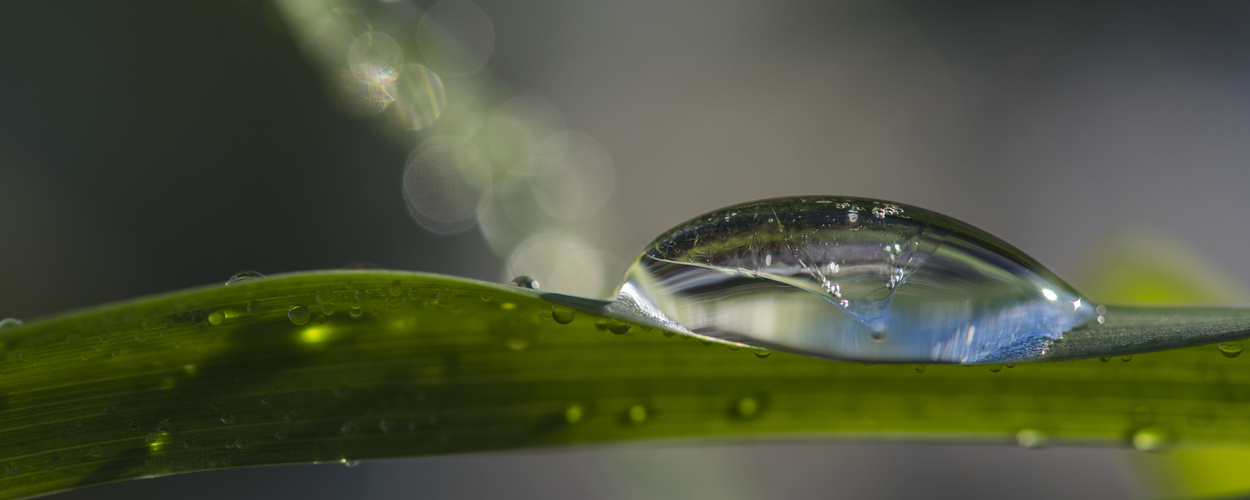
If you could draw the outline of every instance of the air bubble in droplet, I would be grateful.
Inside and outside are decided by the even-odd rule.
[[[535,279],[526,275],[521,275],[512,279],[508,285],[527,289],[536,290],[540,288],[540,283]]]
[[[266,277],[261,273],[256,271],[246,270],[232,275],[225,283],[226,286],[237,284],[242,282]]]
[[[303,325],[307,323],[310,318],[311,314],[307,307],[301,304],[299,304],[290,306],[287,317],[294,325]]]
[[[1243,350],[1243,345],[1242,341],[1231,341],[1227,342],[1218,343],[1218,349],[1224,357],[1231,358],[1239,357]]]

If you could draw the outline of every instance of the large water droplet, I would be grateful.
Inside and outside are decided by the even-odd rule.
[[[22,320],[15,318],[5,318],[0,320],[0,330],[5,330],[15,328],[22,325]]]
[[[1062,333],[1096,318],[1095,306],[1027,255],[999,239],[965,223],[923,209],[870,199],[806,197],[767,200],[727,208],[690,220],[656,239],[631,267],[614,306],[697,335],[820,357],[874,362],[947,363],[984,363],[1026,359],[1041,356]]]
[[[528,289],[536,290],[540,288],[539,282],[535,279],[526,275],[520,275],[511,280],[510,285],[513,286]]]
[[[558,324],[570,324],[575,318],[575,310],[566,306],[557,305],[552,307],[552,317]]]
[[[1232,341],[1228,342],[1224,342],[1217,345],[1222,355],[1228,358],[1234,358],[1240,355],[1243,350],[1243,345],[1242,341]]]
[[[256,271],[246,270],[232,275],[225,284],[228,286],[242,282],[266,277],[261,273]]]

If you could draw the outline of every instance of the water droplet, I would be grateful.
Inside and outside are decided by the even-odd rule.
[[[1228,342],[1224,342],[1217,345],[1222,355],[1228,358],[1234,358],[1239,356],[1243,350],[1243,345],[1242,341],[1232,341]]]
[[[607,322],[607,328],[610,332],[618,335],[627,333],[631,329],[631,324],[610,317]]]
[[[1130,355],[1126,355],[1120,356],[1120,360],[1124,362],[1128,362],[1132,360],[1133,359],[1133,355],[1129,354]]]
[[[917,373],[923,373],[927,370],[927,365],[921,364],[917,364],[913,365],[913,370]]]
[[[569,307],[557,305],[552,307],[552,317],[558,324],[570,324],[575,318],[575,310]]]
[[[759,349],[752,351],[756,357],[761,359],[769,357],[772,353],[772,351],[765,349]]]
[[[627,412],[627,417],[630,423],[637,424],[644,423],[648,417],[648,411],[646,407],[641,405],[632,405]]]
[[[574,424],[580,422],[583,418],[585,414],[585,407],[578,403],[574,403],[565,408],[564,415],[565,421],[570,424]]]
[[[0,330],[6,330],[15,328],[22,325],[22,320],[15,318],[5,318],[0,320]]]
[[[273,398],[272,394],[265,394],[260,397],[260,403],[263,405],[267,405],[271,404]]]
[[[1158,429],[1152,429],[1148,428],[1139,430],[1133,433],[1131,437],[1131,443],[1138,451],[1149,452],[1162,451],[1168,446],[1168,436],[1165,431]]]
[[[250,300],[246,307],[247,313],[254,316],[263,313],[263,307],[259,301],[255,300]]]
[[[354,421],[349,421],[342,424],[340,428],[340,432],[345,436],[349,436],[357,434],[361,431],[361,426]]]
[[[388,433],[395,429],[395,424],[391,420],[387,419],[383,419],[379,421],[379,430],[383,433]]]
[[[436,297],[436,304],[446,307],[450,307],[455,298],[455,291],[448,289],[446,289],[439,292]]]
[[[1105,363],[1110,361],[1111,359],[1111,357],[1101,357],[1100,356],[1099,361]]]
[[[751,344],[752,340],[799,354],[856,361],[930,363],[979,363],[1013,361],[1037,357],[1065,332],[1094,319],[1096,308],[1051,272],[1003,241],[965,223],[919,208],[867,199],[817,198],[787,198],[748,203],[697,217],[656,239],[630,269],[614,307],[696,335]]]
[[[225,313],[219,310],[218,311],[214,311],[208,315],[207,320],[208,324],[214,326],[219,326],[224,323],[225,319]]]
[[[249,442],[243,437],[238,437],[234,442],[234,447],[238,449],[247,449]]]
[[[321,304],[321,313],[327,316],[333,315],[336,311],[336,307],[333,303]]]
[[[758,400],[755,397],[741,397],[736,403],[734,408],[737,416],[746,419],[754,418],[758,414],[760,405]]]
[[[1003,368],[1003,366],[999,364],[995,364],[993,365],[989,365],[988,368],[990,372],[995,373],[1000,373]]]
[[[1019,431],[1016,435],[1016,440],[1020,447],[1035,449],[1044,446],[1045,442],[1045,438],[1044,434],[1036,430],[1030,429],[1026,429]]]
[[[20,466],[15,462],[11,462],[6,465],[5,470],[7,475],[17,475],[20,471]]]
[[[98,445],[94,445],[96,446],[93,446],[90,453],[92,457],[99,457],[103,454],[102,451],[101,447]]]
[[[225,284],[227,286],[237,284],[242,282],[266,277],[261,273],[256,271],[246,270],[232,275]]]
[[[235,422],[235,418],[233,414],[223,413],[219,419],[221,423],[226,424],[231,424]]]
[[[294,325],[304,325],[310,318],[311,314],[307,307],[301,304],[300,304],[290,306],[287,317]]]
[[[339,462],[348,468],[354,468],[360,465],[363,462],[360,460],[354,460],[346,458],[342,458]]]
[[[283,420],[289,424],[293,424],[297,422],[297,414],[293,411],[289,411],[284,414]]]
[[[514,278],[508,285],[532,290],[536,290],[540,288],[540,283],[535,279],[526,275],[521,275]]]

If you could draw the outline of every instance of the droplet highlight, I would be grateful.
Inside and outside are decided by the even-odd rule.
[[[246,270],[233,274],[225,283],[226,286],[238,284],[247,281],[263,278],[266,277],[261,273],[256,271]]]

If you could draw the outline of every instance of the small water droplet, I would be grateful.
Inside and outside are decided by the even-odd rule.
[[[348,468],[355,468],[363,462],[360,460],[354,460],[346,458],[342,458],[339,462]]]
[[[525,349],[530,345],[531,339],[521,334],[510,334],[505,337],[504,342],[505,346],[510,350],[515,351],[520,351]]]
[[[1108,362],[1113,358],[1109,357],[1101,357],[1100,356],[1099,361],[1104,363]]]
[[[998,364],[993,364],[995,365],[990,365],[988,366],[989,370],[993,373],[1000,373],[1003,368],[1003,366]]]
[[[224,323],[225,319],[225,314],[222,310],[214,311],[208,315],[207,320],[208,324],[212,326],[219,326]]]
[[[748,396],[739,399],[736,403],[734,408],[737,416],[746,419],[754,418],[758,414],[760,405],[758,399]]]
[[[297,422],[297,416],[296,412],[292,411],[287,411],[284,415],[283,419],[286,423],[293,424]]]
[[[395,424],[391,420],[387,419],[381,419],[379,422],[379,430],[383,433],[388,433],[395,429]]]
[[[765,349],[759,349],[752,351],[756,357],[761,359],[769,357],[772,353],[772,351]]]
[[[247,449],[249,442],[243,437],[237,437],[234,443],[234,447],[238,449]]]
[[[96,446],[93,446],[90,453],[92,457],[99,457],[103,454],[102,449],[99,445],[94,445]]]
[[[340,432],[345,436],[349,436],[357,434],[361,431],[361,426],[357,422],[353,421],[347,421],[341,425]]]
[[[310,318],[311,314],[307,307],[301,304],[300,304],[290,306],[287,317],[294,325],[304,325]]]
[[[1127,354],[1129,355],[1124,355],[1119,358],[1120,360],[1124,362],[1128,362],[1132,360],[1133,359],[1133,355],[1131,354]]]
[[[742,344],[728,344],[727,347],[730,351],[738,351],[742,348]]]
[[[569,307],[558,305],[552,307],[552,317],[558,324],[570,324],[575,318],[575,310]]]
[[[227,286],[240,283],[241,282],[257,279],[266,277],[261,273],[256,271],[246,270],[232,275],[225,284]]]
[[[1152,429],[1148,428],[1139,430],[1133,433],[1131,437],[1131,443],[1138,451],[1149,452],[1162,451],[1168,446],[1168,436],[1166,432],[1159,429]]]
[[[436,304],[446,307],[450,307],[455,298],[455,291],[448,289],[444,289],[437,294],[436,299]]]
[[[15,318],[5,318],[0,320],[0,330],[6,330],[16,328],[22,325],[22,320]]]
[[[272,400],[272,395],[267,393],[267,394],[262,395],[260,398],[260,403],[263,405],[267,405],[271,404]]]
[[[634,424],[640,424],[645,422],[648,417],[648,411],[646,407],[642,405],[632,405],[627,412],[628,421]]]
[[[285,439],[286,435],[286,433],[280,430],[274,433],[273,436],[276,439]]]
[[[321,305],[320,309],[322,314],[328,316],[332,315],[336,312],[336,308],[335,304],[331,303],[327,303]]]
[[[916,364],[914,365],[913,366],[913,370],[917,373],[925,373],[926,369],[927,369],[927,365],[921,364]]]
[[[246,307],[247,313],[254,316],[263,313],[263,307],[259,301],[255,300],[250,300]]]
[[[220,416],[220,422],[224,424],[231,424],[235,422],[235,418],[233,414],[225,413]]]
[[[610,317],[607,322],[607,329],[614,334],[625,334],[630,330],[631,326],[630,324]]]
[[[364,315],[364,310],[360,308],[353,308],[349,310],[349,316],[354,319],[358,319]]]
[[[6,474],[11,475],[15,475],[19,473],[20,469],[19,465],[15,462],[9,462],[5,468]]]
[[[584,418],[585,412],[584,406],[578,403],[573,403],[566,407],[564,413],[565,421],[570,424],[574,424],[579,422]]]
[[[1026,429],[1019,431],[1016,435],[1016,441],[1020,447],[1035,449],[1044,446],[1045,442],[1045,435],[1039,431],[1032,429]]]
[[[1232,341],[1228,342],[1218,343],[1219,350],[1224,357],[1233,358],[1237,357],[1243,352],[1243,345],[1242,341]]]
[[[508,285],[532,290],[536,290],[540,288],[540,283],[535,279],[526,275],[521,275],[514,278]]]

